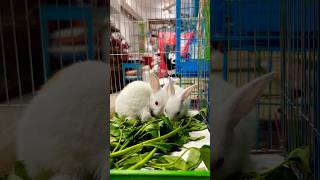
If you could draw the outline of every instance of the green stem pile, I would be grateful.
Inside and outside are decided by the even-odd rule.
[[[208,126],[204,123],[202,118],[206,117],[206,110],[202,110],[200,115],[198,115],[191,117],[185,117],[179,120],[174,121],[170,121],[165,117],[161,117],[157,119],[153,119],[146,122],[142,122],[138,120],[130,120],[122,119],[116,116],[110,119],[110,144],[111,148],[110,155],[110,165],[111,169],[127,169],[129,170],[145,168],[162,169],[170,169],[193,170],[201,159],[200,155],[200,149],[195,148],[189,153],[197,154],[196,158],[190,158],[190,162],[182,159],[182,156],[189,150],[185,151],[180,157],[169,156],[172,151],[179,151],[179,149],[183,148],[183,144],[193,140],[198,140],[204,137],[190,137],[189,133],[190,131],[203,130]]]

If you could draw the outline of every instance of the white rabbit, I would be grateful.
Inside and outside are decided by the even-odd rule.
[[[163,112],[164,106],[165,106],[168,99],[168,94],[167,92],[169,87],[169,83],[165,83],[163,87],[161,88],[159,80],[157,76],[155,75],[153,75],[154,79],[155,77],[157,81],[153,81],[155,84],[151,86],[155,86],[157,88],[152,88],[153,92],[151,94],[149,104],[152,117],[153,116],[158,116],[162,114],[163,114]]]
[[[150,79],[149,83],[142,81],[135,81],[128,84],[119,94],[116,99],[115,104],[115,109],[116,113],[121,116],[125,116],[129,119],[137,118],[141,118],[142,121],[147,120],[153,116],[156,116],[161,114],[163,110],[162,109],[165,104],[167,99],[167,95],[166,90],[169,87],[165,85],[162,89],[160,85],[158,77],[154,73],[149,77]]]
[[[210,100],[211,109],[215,109],[225,101],[227,100],[236,89],[233,85],[215,76],[214,75],[210,81],[211,87],[212,88],[214,88],[212,93],[212,97]],[[195,147],[200,148],[204,145],[210,145],[210,133],[207,128],[206,130],[199,131],[195,131],[188,133],[193,137],[199,137],[203,136],[206,138],[196,141],[192,141],[185,144],[183,146],[188,148]],[[176,151],[171,154],[171,155],[176,156],[181,156],[185,150],[185,149],[180,150],[182,151]],[[255,111],[253,111],[245,118],[249,118],[254,119],[255,117]],[[203,162],[197,167],[203,169],[207,169],[204,163]],[[187,152],[181,157],[185,160],[187,160],[189,153]],[[194,115],[198,113],[198,111],[189,111],[190,115]],[[204,86],[204,84],[201,85]]]
[[[53,77],[39,92],[33,99],[25,111],[17,126],[17,159],[24,162],[28,172],[32,179],[36,177],[42,170],[47,170],[51,171],[55,174],[50,180],[60,179],[61,180],[84,179],[87,174],[94,173],[97,179],[105,180],[107,171],[106,166],[106,159],[107,155],[106,148],[106,119],[108,104],[107,88],[108,76],[106,63],[95,61],[85,61],[68,67],[62,70]]]
[[[168,91],[168,96],[169,96],[166,104],[164,108],[164,115],[168,117],[171,120],[187,115],[190,104],[191,99],[189,98],[191,94],[192,89],[198,85],[193,85],[188,87],[185,89],[173,84],[171,80],[171,78],[169,78],[170,82],[169,83]]]
[[[217,179],[223,179],[237,172],[249,172],[253,165],[250,162],[250,150],[255,139],[256,125],[255,119],[251,118],[247,119],[245,118],[255,105],[258,98],[262,93],[267,85],[274,77],[274,73],[268,73],[244,85],[236,90],[221,106],[211,109],[209,117],[213,128],[211,137],[211,145],[213,148],[213,168],[213,176]],[[210,90],[215,91],[212,87]]]
[[[269,164],[257,162],[257,159],[261,160],[261,157],[253,157],[254,164],[251,164],[251,160],[249,157],[249,152],[255,138],[256,125],[255,120],[255,111],[253,110],[257,99],[263,91],[265,86],[273,79],[273,73],[269,73],[237,89],[223,80],[212,76],[211,91],[212,95],[210,101],[212,106],[210,112],[211,121],[213,129],[210,134],[208,130],[190,132],[190,135],[195,137],[204,136],[204,139],[197,141],[191,141],[183,146],[188,148],[193,147],[201,148],[204,145],[210,145],[214,148],[213,157],[214,167],[213,176],[217,179],[222,179],[238,171],[260,170],[267,167],[271,167],[279,162]],[[172,153],[173,156],[179,156],[183,154],[184,150],[178,151]],[[182,158],[185,160],[189,157],[189,153],[185,153]],[[206,169],[206,168],[203,162],[197,167]],[[235,120],[239,122],[236,126],[232,124]]]

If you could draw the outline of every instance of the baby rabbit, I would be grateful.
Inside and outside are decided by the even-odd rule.
[[[53,77],[39,92],[33,99],[26,109],[22,117],[17,124],[17,158],[25,163],[28,174],[34,179],[41,171],[52,171],[55,175],[49,180],[61,180],[84,179],[89,174],[93,173],[96,179],[105,180],[107,171],[106,167],[106,159],[107,155],[106,148],[106,134],[108,103],[107,90],[108,76],[106,63],[95,61],[85,61],[70,66],[62,70]]]
[[[213,129],[210,140],[210,143],[214,150],[212,159],[213,165],[213,176],[217,179],[224,179],[236,172],[248,172],[252,168],[250,162],[250,149],[255,138],[256,124],[255,119],[249,118],[250,119],[245,118],[256,104],[257,99],[262,93],[266,86],[274,78],[274,73],[268,73],[244,85],[236,90],[221,106],[211,109],[209,116]],[[216,91],[212,86],[211,91]],[[211,96],[210,100],[215,97]]]
[[[128,84],[119,94],[116,99],[115,104],[115,109],[116,113],[121,116],[125,116],[129,119],[139,118],[144,121],[147,120],[153,116],[157,116],[161,114],[167,99],[167,93],[168,85],[166,85],[161,89],[158,77],[153,73],[149,78],[149,83],[142,81],[135,81]]]
[[[191,99],[189,98],[191,94],[192,89],[198,85],[193,85],[188,87],[185,89],[173,84],[171,80],[171,78],[169,78],[168,96],[169,96],[166,104],[164,108],[164,115],[168,117],[171,120],[182,117],[186,115],[187,115],[190,104]]]
[[[213,160],[214,164],[212,173],[214,178],[218,180],[226,178],[232,174],[238,172],[256,170],[257,164],[252,164],[249,156],[251,145],[255,139],[256,123],[256,117],[254,109],[257,99],[261,94],[265,87],[273,78],[274,73],[270,73],[248,83],[237,89],[230,84],[222,80],[215,77],[210,77],[212,82],[210,88],[212,96],[210,96],[211,107],[209,116],[212,129],[211,133],[207,130],[190,132],[190,135],[196,137],[204,136],[204,139],[197,141],[191,141],[183,146],[188,148],[193,147],[201,148],[204,145],[211,145],[213,148]],[[171,155],[176,156],[182,155],[185,150],[173,152]],[[189,154],[188,152],[181,157],[185,160],[188,158]],[[198,168],[205,168],[203,161]]]

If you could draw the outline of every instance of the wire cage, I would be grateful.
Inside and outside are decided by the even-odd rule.
[[[57,71],[75,62],[86,60],[96,60],[105,61],[105,55],[107,31],[106,27],[108,18],[106,8],[107,1],[62,0],[32,1],[24,1],[10,0],[1,2],[0,21],[1,62],[0,69],[0,98],[1,106],[15,106],[26,105],[44,83]]]
[[[258,126],[256,142],[252,152],[277,153],[285,154],[298,147],[307,145],[311,147],[311,167],[313,171],[313,179],[320,179],[319,153],[319,76],[319,1],[285,0],[280,1],[272,0],[265,1],[243,0],[235,1],[219,0],[212,3],[211,34],[213,65],[214,73],[237,86],[241,85],[261,75],[271,71],[276,72],[277,76],[271,83],[257,103],[256,110]]]
[[[107,24],[109,17],[107,13],[108,0],[86,1],[88,0],[26,0],[20,1],[16,0],[0,1],[0,137],[2,137],[0,144],[0,177],[11,172],[16,156],[15,143],[17,124],[25,109],[44,83],[53,76],[55,72],[76,62],[87,60],[106,61],[107,37]],[[71,93],[76,90],[70,90]]]
[[[111,93],[117,93],[130,82],[138,80],[148,81],[149,75],[154,72],[159,77],[161,86],[168,81],[167,77],[171,76],[176,84],[184,88],[193,84],[199,85],[192,93],[191,97],[192,101],[191,109],[199,109],[208,105],[209,60],[210,56],[209,41],[209,18],[206,18],[209,13],[209,6],[203,6],[210,1],[188,0],[157,0],[153,1],[143,0],[128,0],[119,2],[115,1],[111,8],[111,14],[110,18],[111,24],[111,38],[110,42],[111,48],[110,52],[111,62]]]
[[[110,20],[111,27],[110,51],[111,83],[110,95],[115,97],[123,88],[131,82],[139,80],[149,82],[149,76],[153,73],[157,75],[160,81],[161,86],[168,82],[168,77],[171,77],[175,84],[183,88],[187,87],[194,84],[199,85],[191,91],[191,100],[190,109],[197,111],[208,106],[209,62],[210,57],[209,40],[209,16],[210,18],[209,0],[122,0],[122,1],[112,1]],[[210,179],[208,171],[191,171],[183,170],[179,171],[167,170],[139,171],[110,169],[110,178],[115,179],[175,179]]]
[[[279,29],[280,9],[279,2],[274,0],[264,1],[245,0],[235,1],[222,0],[220,1],[214,1],[212,9],[211,38],[213,51],[212,52],[214,73],[222,78],[238,87],[268,72],[272,71],[280,73],[280,33]],[[283,147],[283,138],[281,135],[279,110],[280,108],[280,77],[278,76],[269,86],[257,103],[256,112],[258,125],[256,142],[254,148],[256,152],[264,151],[275,152],[280,151]]]
[[[320,73],[320,64],[319,47],[320,37],[319,30],[320,22],[319,9],[320,5],[319,1],[313,0],[308,1],[292,0],[294,1],[283,0],[281,3],[281,86],[281,95],[282,121],[284,129],[284,133],[287,138],[286,149],[288,151],[300,146],[310,146],[311,152],[311,168],[313,171],[313,179],[320,180],[320,120],[319,116],[320,110],[320,91],[319,87]]]

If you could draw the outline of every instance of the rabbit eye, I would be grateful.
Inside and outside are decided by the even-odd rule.
[[[156,101],[155,103],[156,107],[158,105],[158,101]]]
[[[177,112],[177,115],[181,114],[179,113],[181,112]]]

